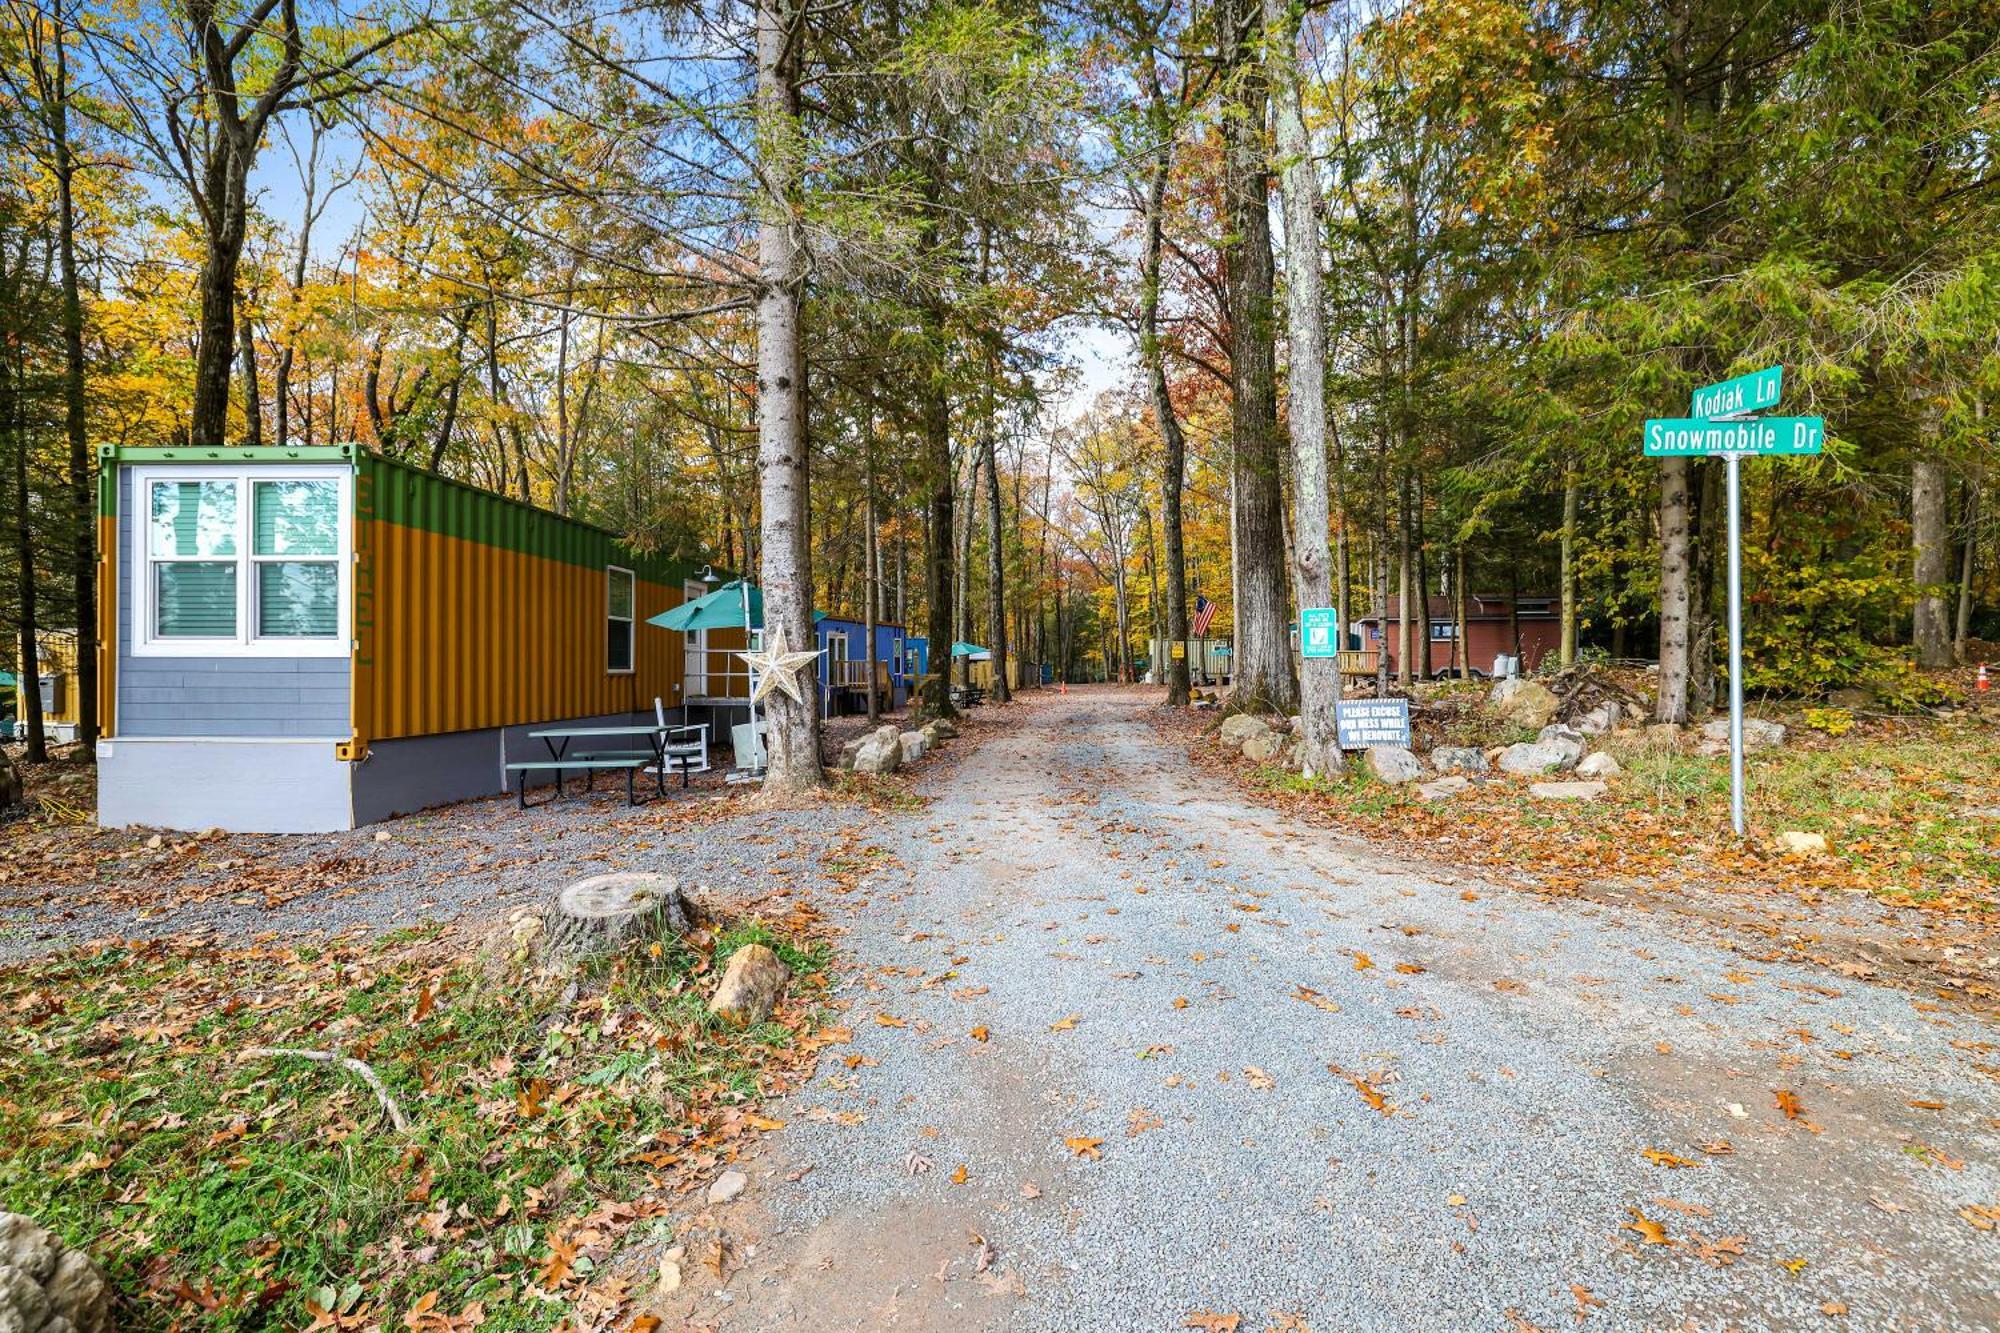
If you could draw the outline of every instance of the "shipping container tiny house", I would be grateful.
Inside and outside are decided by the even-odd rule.
[[[538,755],[535,726],[652,717],[654,700],[681,707],[686,637],[642,624],[683,600],[691,570],[634,552],[611,533],[352,447],[100,450],[100,823],[287,833],[344,829],[433,806],[507,791],[505,761]]]
[[[819,619],[815,628],[821,655],[819,666],[821,692],[829,712],[837,715],[866,712],[863,684],[867,671],[867,629],[862,621],[826,616]],[[898,711],[908,702],[916,684],[915,655],[910,651],[903,627],[891,624],[876,624],[876,693],[884,710]]]

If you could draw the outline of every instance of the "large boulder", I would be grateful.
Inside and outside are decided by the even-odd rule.
[[[1290,742],[1289,737],[1266,728],[1249,736],[1242,744],[1242,753],[1245,758],[1256,763],[1269,763],[1283,758],[1289,748]]]
[[[0,1211],[0,1329],[10,1333],[108,1333],[116,1327],[111,1287],[90,1257],[24,1215]]]
[[[1588,755],[1576,766],[1575,773],[1582,778],[1597,779],[1613,777],[1622,773],[1622,767],[1612,755],[1604,751],[1598,751]]]
[[[904,765],[914,764],[923,758],[929,747],[929,738],[922,731],[908,731],[899,733],[899,738],[901,750],[900,763]]]
[[[1616,701],[1608,700],[1599,704],[1576,719],[1573,725],[1576,731],[1585,735],[1601,735],[1615,730],[1624,716],[1622,705]]]
[[[790,977],[790,971],[770,948],[761,944],[749,944],[740,948],[730,956],[722,977],[708,1005],[710,1013],[729,1022],[745,1026],[761,1023],[770,1017],[783,986]]]
[[[1536,743],[1557,746],[1568,758],[1563,768],[1574,767],[1583,757],[1588,749],[1588,742],[1582,733],[1571,728],[1553,724],[1543,727],[1537,734]]]
[[[1532,680],[1515,677],[1496,682],[1488,698],[1488,707],[1501,718],[1524,727],[1539,728],[1548,724],[1559,708],[1559,700],[1546,687]]]
[[[1220,729],[1221,740],[1225,743],[1239,747],[1254,736],[1268,734],[1271,728],[1263,718],[1252,714],[1234,714],[1224,719]]]
[[[858,773],[885,774],[894,772],[901,766],[903,751],[901,733],[894,725],[885,725],[863,737],[855,752],[853,766]]]
[[[1416,790],[1420,799],[1427,802],[1443,802],[1471,787],[1471,779],[1461,775],[1453,774],[1420,785]]]
[[[1745,718],[1743,722],[1744,751],[1750,753],[1782,746],[1786,740],[1787,728],[1781,724],[1758,718]],[[1702,747],[1707,753],[1726,751],[1729,745],[1730,727],[1728,718],[1722,718],[1704,724],[1701,729]]]
[[[1421,764],[1410,750],[1395,746],[1370,747],[1367,753],[1367,763],[1370,771],[1378,781],[1398,785],[1415,781],[1422,777],[1423,771]]]
[[[1567,769],[1575,764],[1579,756],[1568,746],[1553,742],[1518,743],[1507,747],[1499,754],[1497,765],[1502,771],[1523,776],[1538,776]]]
[[[1826,837],[1818,832],[1795,831],[1784,831],[1779,834],[1777,842],[1781,852],[1793,855],[1813,855],[1825,853],[1830,849]]]
[[[935,746],[946,740],[958,738],[959,732],[955,725],[946,719],[936,718],[926,723],[920,730],[930,744]]]
[[[1430,758],[1433,768],[1440,773],[1466,772],[1471,773],[1484,773],[1490,771],[1491,766],[1484,752],[1476,747],[1462,746],[1438,746],[1431,751]]]
[[[1538,799],[1551,800],[1576,800],[1591,801],[1603,796],[1607,790],[1607,785],[1601,781],[1556,781],[1552,782],[1537,782],[1530,785],[1530,794]]]

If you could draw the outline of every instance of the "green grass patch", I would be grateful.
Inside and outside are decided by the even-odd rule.
[[[99,1257],[144,1327],[296,1328],[326,1308],[360,1326],[397,1327],[417,1299],[435,1292],[435,1310],[458,1314],[477,1304],[489,1330],[553,1328],[571,1314],[570,1297],[625,1228],[659,1221],[674,1172],[708,1168],[746,1128],[747,1110],[793,1061],[813,1026],[829,953],[774,925],[731,926],[708,948],[677,943],[635,952],[581,978],[539,975],[518,960],[467,957],[431,928],[324,950],[194,948],[165,944],[84,951],[0,972],[0,996],[14,1033],[0,1057],[0,1207],[32,1215]],[[772,946],[796,973],[778,1020],[740,1032],[706,1014],[704,991],[726,953],[751,941]],[[267,1046],[334,1050],[367,1061],[413,1126],[398,1134],[366,1083],[335,1065],[250,1051]]]

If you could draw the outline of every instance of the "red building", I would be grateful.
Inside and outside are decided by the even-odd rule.
[[[1517,618],[1506,595],[1468,595],[1466,601],[1468,663],[1477,671],[1490,674],[1497,655],[1519,655],[1523,674],[1536,670],[1543,657],[1560,649],[1560,607],[1556,597],[1521,596]],[[1412,627],[1418,643],[1429,632],[1429,662],[1433,674],[1450,669],[1457,630],[1453,600],[1442,595],[1429,598],[1429,619]],[[1366,616],[1356,622],[1365,650],[1387,649],[1391,672],[1399,671],[1401,599],[1391,599],[1386,617]]]

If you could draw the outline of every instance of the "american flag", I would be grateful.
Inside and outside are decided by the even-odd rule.
[[[1199,639],[1205,637],[1218,608],[1216,604],[1203,596],[1197,595],[1195,613],[1191,627],[1192,637]]]

